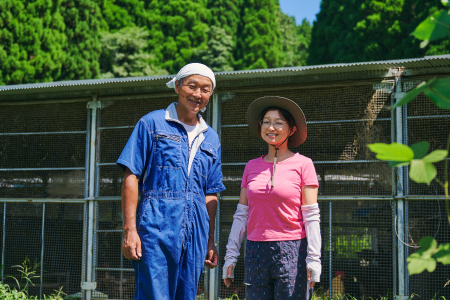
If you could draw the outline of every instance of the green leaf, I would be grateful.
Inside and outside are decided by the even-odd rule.
[[[447,11],[442,10],[435,13],[427,18],[418,25],[412,34],[414,36],[418,39],[426,41],[432,41],[443,38],[447,37],[449,31],[450,25],[450,17]]]
[[[425,156],[429,149],[429,142],[425,141],[421,141],[410,146],[412,150],[414,153],[414,159],[421,159]]]
[[[437,261],[445,265],[446,265],[450,264],[450,243],[445,243],[447,244],[442,244],[438,247],[437,251],[434,255]]]
[[[371,151],[377,153],[377,158],[381,160],[395,161],[400,162],[407,162],[414,158],[414,153],[411,148],[405,145],[397,143],[388,144],[382,143],[375,143],[367,145]]]
[[[407,258],[408,264],[408,270],[410,274],[411,275],[415,274],[419,274],[426,270],[429,272],[433,272],[435,270],[436,266],[436,262],[434,258],[430,257],[423,257],[416,254],[418,253],[414,253]]]
[[[445,6],[449,6],[449,0],[441,0],[442,5]]]
[[[409,160],[408,162],[390,161],[389,163],[389,167],[397,167],[409,165],[410,164]]]
[[[418,183],[425,183],[430,184],[431,181],[436,177],[437,173],[436,168],[431,163],[427,163],[422,159],[418,160],[414,159],[411,162],[409,177],[414,181]]]
[[[421,249],[416,252],[412,254],[407,258],[408,263],[408,269],[410,274],[418,274],[422,272],[426,269],[430,272],[434,272],[436,265],[436,260],[431,256],[436,252],[437,248],[437,244],[436,240],[428,236],[421,239],[419,243]]]
[[[401,106],[406,104],[410,102],[422,92],[424,92],[427,97],[440,108],[446,109],[450,109],[450,77],[445,78],[437,79],[436,78],[432,79],[427,82],[423,82],[413,89],[408,92],[403,98],[392,106],[393,109]]]
[[[433,163],[438,162],[443,160],[447,157],[448,153],[446,150],[434,150],[426,156],[422,158],[425,163]]]
[[[429,84],[424,90],[425,95],[440,108],[445,109],[450,109],[450,77],[446,77],[448,78],[443,78],[428,82]]]
[[[415,253],[421,253],[426,256],[430,258],[437,249],[437,241],[433,238],[429,236],[424,236],[419,242],[419,246],[421,246],[420,250]]]
[[[392,107],[392,109],[394,109],[410,102],[417,96],[422,92],[423,92],[437,79],[431,79],[431,80],[427,82],[423,82],[413,89],[407,92],[408,93],[399,100],[401,101],[396,102]]]
[[[427,40],[423,40],[420,44],[420,48],[425,48],[429,43],[429,41]]]

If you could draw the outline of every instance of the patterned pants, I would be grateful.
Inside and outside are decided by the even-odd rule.
[[[286,241],[280,241],[258,242],[247,240],[246,246],[245,265],[245,273],[246,295],[246,300],[288,300],[305,300],[307,293],[307,274],[306,270],[307,240],[305,238],[300,240]]]

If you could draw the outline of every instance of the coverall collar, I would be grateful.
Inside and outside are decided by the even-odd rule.
[[[183,122],[179,121],[176,109],[177,102],[172,102],[167,108],[165,112],[165,119],[168,121],[173,121],[181,124]],[[200,114],[197,114],[197,115],[199,119],[199,128],[198,132],[204,132],[209,129],[206,123]]]

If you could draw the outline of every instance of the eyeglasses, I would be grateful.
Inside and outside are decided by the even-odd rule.
[[[263,120],[259,123],[262,128],[267,128],[271,126],[271,124],[274,128],[279,129],[281,129],[288,123],[280,121],[272,122],[265,120]]]
[[[191,84],[187,84],[189,85],[184,85],[182,86],[186,86],[193,92],[194,92],[198,89],[200,89],[200,93],[206,95],[211,94],[212,91],[208,89],[199,87],[195,86],[197,85]]]

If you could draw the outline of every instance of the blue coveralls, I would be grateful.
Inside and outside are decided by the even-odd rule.
[[[206,209],[205,195],[223,191],[220,152],[220,145],[217,133],[213,130],[201,119],[207,130],[202,133],[203,139],[196,153],[188,175],[188,165],[190,148],[186,131],[179,121],[168,118],[168,112],[175,107],[173,102],[166,110],[157,110],[146,115],[138,122],[117,162],[123,168],[127,168],[139,178],[139,188],[141,192],[141,200],[138,204],[137,213],[137,229],[142,245],[142,258],[138,261],[132,261],[135,272],[136,286],[135,299],[195,299],[199,280],[202,272],[206,255],[209,229],[209,216]]]

